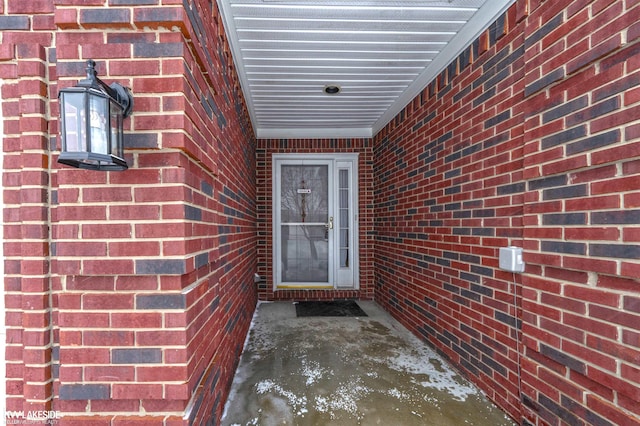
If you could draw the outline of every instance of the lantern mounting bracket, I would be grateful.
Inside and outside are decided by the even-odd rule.
[[[110,85],[105,84],[101,79],[97,77],[97,72],[95,68],[96,64],[95,60],[89,59],[87,62],[86,74],[87,78],[78,82],[77,86],[91,88],[104,91],[106,93],[119,104],[120,104],[123,110],[123,118],[127,118],[131,113],[133,109],[133,98],[130,90],[120,84],[115,82]]]

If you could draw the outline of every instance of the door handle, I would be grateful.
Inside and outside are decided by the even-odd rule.
[[[329,222],[326,224],[325,225],[326,229],[333,229],[333,217],[329,217]]]

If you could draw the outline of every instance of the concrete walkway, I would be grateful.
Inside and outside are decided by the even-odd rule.
[[[368,317],[296,317],[295,305],[290,302],[261,303],[258,307],[225,410],[222,425],[433,425],[485,425],[489,426],[514,425],[512,421],[493,405],[473,386],[461,378],[436,354],[411,334],[373,302],[358,302]]]

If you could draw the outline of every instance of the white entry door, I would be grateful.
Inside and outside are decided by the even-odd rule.
[[[353,289],[358,287],[357,206],[357,154],[306,154],[278,154],[273,157],[273,234],[274,283],[275,289],[314,288]]]

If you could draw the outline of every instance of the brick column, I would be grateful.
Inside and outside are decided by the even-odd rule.
[[[4,200],[5,275],[4,279],[6,307],[7,341],[6,359],[7,365],[7,410],[47,410],[51,409],[52,363],[52,303],[50,287],[49,254],[49,158],[47,68],[45,48],[38,44],[14,44],[9,40],[3,41],[3,61],[0,65],[0,76],[4,81],[2,92],[4,116],[4,168],[3,172]],[[15,21],[16,25],[25,21],[17,17]]]
[[[108,7],[70,1],[59,2],[55,11],[56,35],[56,74],[58,87],[72,86],[84,75],[85,60],[96,59],[99,77],[108,83],[116,81],[133,89],[134,114],[125,121],[125,156],[131,168],[123,172],[91,172],[55,165],[53,169],[56,205],[52,214],[52,238],[56,245],[52,269],[57,283],[59,346],[59,375],[55,384],[55,407],[64,413],[63,425],[136,420],[141,424],[182,424],[197,424],[219,418],[256,301],[253,274],[256,270],[255,251],[255,146],[235,74],[227,56],[228,49],[217,22],[217,12],[209,1],[194,1],[165,6],[132,0]]]

